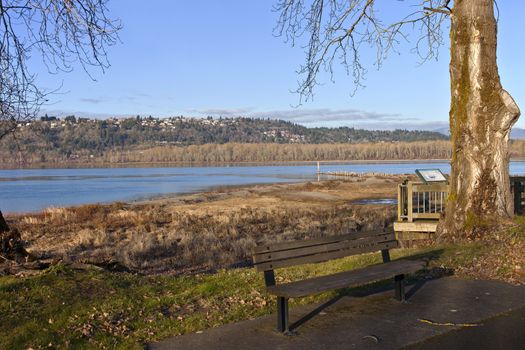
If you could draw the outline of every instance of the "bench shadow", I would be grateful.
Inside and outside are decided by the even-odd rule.
[[[374,283],[364,286],[342,289],[336,292],[336,296],[323,303],[296,321],[290,324],[290,331],[295,332],[298,328],[318,315],[327,308],[333,305],[341,299],[345,297],[364,297],[390,291],[394,291],[393,279]],[[449,269],[439,268],[434,268],[430,270],[425,269],[423,273],[419,273],[406,279],[406,287],[405,298],[406,302],[410,302],[410,300],[427,282],[452,275],[453,271]],[[402,258],[409,260],[425,260],[429,262],[438,258],[445,251],[442,249],[437,249],[429,252],[414,255]]]
[[[338,294],[337,296],[331,299],[320,305],[319,306],[290,325],[290,330],[293,331],[316,316],[320,314],[323,310],[334,304],[342,298],[346,296],[345,294]]]

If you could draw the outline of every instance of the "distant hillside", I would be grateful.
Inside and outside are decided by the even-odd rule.
[[[447,136],[448,138],[450,135],[450,130],[448,126],[444,127],[441,127],[437,129],[432,130],[439,133],[440,133]]]
[[[510,139],[517,140],[521,139],[525,139],[525,129],[519,128],[514,126],[511,130]],[[449,127],[441,127],[443,128],[436,129],[433,131],[440,133],[449,137],[450,136],[450,132]]]
[[[448,138],[439,132],[398,130],[390,131],[367,130],[344,127],[334,128],[319,127],[311,128],[280,120],[243,118],[224,118],[214,119],[210,117],[206,119],[178,117],[164,119],[150,118],[135,118],[102,120],[77,118],[71,116],[61,120],[53,117],[44,117],[39,121],[18,126],[27,135],[30,130],[41,131],[43,140],[68,149],[87,148],[99,150],[109,147],[122,147],[140,145],[156,145],[164,143],[186,145],[214,143],[307,143],[311,144],[330,143],[352,143],[433,140],[442,140]]]
[[[397,130],[389,131],[365,130],[345,127],[335,128],[310,128],[284,121],[267,119],[231,118],[207,119],[179,117],[163,119],[138,117],[123,119],[86,119],[69,116],[63,119],[44,116],[41,120],[19,125],[15,138],[9,137],[0,141],[0,158],[4,163],[9,161],[16,153],[18,158],[22,157],[31,163],[62,162],[102,159],[109,154],[128,152],[139,152],[149,149],[169,146],[174,147],[206,145],[239,144],[307,144],[318,145],[388,143],[447,140],[448,137],[438,132]]]

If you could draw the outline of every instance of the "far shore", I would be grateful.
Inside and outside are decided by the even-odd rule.
[[[52,163],[37,163],[15,166],[5,166],[0,165],[0,170],[40,169],[59,169],[104,168],[131,168],[136,167],[140,168],[145,167],[218,167],[241,166],[285,166],[308,165],[316,165],[318,161],[321,165],[326,164],[334,165],[335,164],[384,164],[407,163],[449,163],[452,159],[440,159],[435,158],[431,159],[377,159],[373,160],[369,159],[357,160],[330,160],[292,161],[248,162],[124,162],[120,163],[98,162],[88,162],[80,163],[74,162]],[[525,158],[520,158],[516,157],[509,160],[513,162],[525,162]]]
[[[92,168],[116,168],[149,167],[213,167],[236,166],[269,166],[273,165],[280,166],[316,165],[318,161],[321,165],[326,164],[334,165],[335,164],[381,164],[385,163],[389,164],[402,163],[435,163],[450,162],[450,159],[382,159],[372,160],[368,159],[366,160],[323,160],[319,161],[315,160],[307,161],[281,161],[259,162],[127,162],[119,163],[97,162],[88,162],[80,163],[74,162],[52,163],[33,163],[28,165],[12,166],[0,166],[0,170],[37,169]],[[525,161],[525,158],[511,159],[511,161]]]

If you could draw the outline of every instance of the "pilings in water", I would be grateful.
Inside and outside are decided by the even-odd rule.
[[[377,172],[363,172],[341,171],[335,171],[329,172],[331,171],[325,172],[321,171],[320,167],[320,163],[318,160],[317,165],[317,171],[318,180],[319,182],[320,178],[321,175],[338,177],[362,177],[377,176],[381,176],[383,177],[392,175],[392,174]]]
[[[356,172],[334,171],[336,172],[318,172],[319,175],[324,175],[340,177],[359,177],[378,176],[389,176],[393,174],[374,172],[368,172],[364,173]]]

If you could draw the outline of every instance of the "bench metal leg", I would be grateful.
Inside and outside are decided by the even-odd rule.
[[[288,303],[288,298],[282,297],[277,297],[277,330],[280,332],[284,333],[289,331],[289,326]]]
[[[405,285],[404,281],[405,277],[404,274],[400,274],[402,275],[397,275],[394,277],[395,285],[395,298],[399,301],[403,302],[406,300],[405,297]]]

